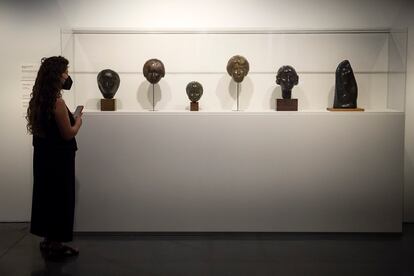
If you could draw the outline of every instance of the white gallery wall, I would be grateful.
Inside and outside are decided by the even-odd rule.
[[[24,109],[22,105],[21,68],[22,63],[38,63],[41,57],[58,54],[60,50],[59,28],[60,12],[56,5],[51,6],[44,2],[40,1],[39,5],[32,4],[28,1],[21,1],[19,5],[14,4],[13,1],[2,1],[0,5],[0,35],[1,39],[0,48],[1,57],[0,74],[0,93],[1,97],[0,106],[0,127],[1,131],[0,140],[0,221],[26,221],[30,219],[31,197],[32,189],[31,179],[32,175],[31,162],[31,137],[27,135],[25,127],[25,120],[23,116]]]
[[[414,12],[412,1],[398,0],[394,1],[354,0],[350,1],[328,0],[308,1],[304,0],[288,1],[272,0],[226,1],[129,1],[125,0],[113,1],[62,1],[53,0],[31,1],[9,1],[0,2],[0,35],[1,39],[0,88],[0,127],[2,134],[0,138],[0,221],[26,221],[30,219],[31,190],[31,137],[26,134],[21,95],[21,64],[38,63],[41,57],[60,54],[60,30],[75,28],[121,28],[156,29],[193,28],[200,29],[225,28],[292,29],[344,29],[409,27],[406,110],[406,139],[405,158],[406,162],[405,201],[405,221],[414,221],[414,39],[414,25],[408,20]],[[67,95],[68,101],[71,96]]]

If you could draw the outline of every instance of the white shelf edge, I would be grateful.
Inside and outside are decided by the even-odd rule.
[[[407,31],[404,29],[376,28],[366,29],[361,28],[349,29],[284,29],[262,28],[246,28],[236,29],[228,28],[224,29],[218,28],[193,28],[195,29],[187,28],[169,29],[145,28],[141,29],[127,28],[95,28],[81,28],[61,29],[61,34],[340,34],[381,33],[386,34],[402,32],[403,33]]]
[[[165,74],[174,75],[228,75],[228,73],[224,71],[214,71],[206,72],[208,71],[200,72],[202,71],[194,72],[188,72],[184,71],[180,72],[176,71],[170,71]],[[405,71],[354,71],[354,74],[405,74]],[[301,71],[297,70],[296,72],[299,74],[327,74],[331,75],[337,73],[334,71]],[[273,71],[250,71],[248,75],[258,75],[269,74],[273,75],[277,72]],[[84,75],[93,74],[97,74],[101,71],[68,71],[73,74]],[[117,71],[118,74],[143,75],[143,71]],[[31,72],[36,72],[35,70]]]
[[[202,111],[176,110],[158,110],[154,111],[148,110],[141,111],[135,110],[126,110],[108,111],[104,111],[87,109],[82,112],[90,115],[127,115],[131,114],[144,115],[198,115],[198,114],[205,115],[292,115],[296,114],[300,115],[309,114],[346,114],[350,115],[359,114],[359,115],[366,114],[386,113],[391,114],[404,114],[404,112],[396,110],[388,109],[380,109],[366,110],[362,112],[353,112],[345,111],[331,112],[327,110],[310,110],[288,111],[262,110],[254,111],[250,110],[242,111],[220,111],[206,110]]]

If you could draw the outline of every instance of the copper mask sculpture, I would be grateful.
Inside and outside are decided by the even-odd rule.
[[[156,59],[151,59],[146,62],[145,63],[143,67],[143,73],[145,77],[151,84],[155,84],[159,82],[165,75],[165,69],[164,65],[160,60]]]
[[[100,71],[97,77],[98,86],[102,94],[105,99],[112,99],[115,95],[119,87],[120,83],[120,77],[115,71],[108,69],[107,69]]]
[[[228,74],[232,77],[235,82],[240,83],[243,81],[244,77],[248,75],[249,69],[249,63],[245,57],[238,55],[231,57],[227,65],[227,70]]]
[[[188,84],[186,87],[186,92],[191,102],[198,102],[203,94],[203,89],[202,85],[199,82],[193,81],[189,83]]]
[[[334,99],[334,108],[357,108],[357,103],[358,89],[355,77],[350,62],[347,60],[343,60],[338,66],[336,70],[335,96]]]
[[[294,86],[298,84],[299,80],[299,77],[295,70],[292,66],[286,65],[280,68],[277,73],[276,80],[276,84],[280,85],[282,89],[282,98],[285,99],[291,99],[291,92]]]

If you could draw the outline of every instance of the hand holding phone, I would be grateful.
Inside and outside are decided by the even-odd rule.
[[[83,105],[79,105],[79,107],[78,105],[74,113],[73,114],[73,115],[75,119],[79,116],[80,116],[81,113],[84,107]]]

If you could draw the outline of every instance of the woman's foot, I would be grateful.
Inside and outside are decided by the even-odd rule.
[[[42,253],[43,256],[48,259],[55,260],[62,260],[67,257],[74,257],[79,255],[79,250],[77,249],[59,242],[56,242],[45,240],[40,243],[40,249]]]
[[[57,256],[65,257],[69,257],[78,256],[79,254],[79,250],[70,246],[62,244],[58,245],[60,246],[54,247],[50,247],[49,252],[51,254],[53,254]]]

